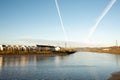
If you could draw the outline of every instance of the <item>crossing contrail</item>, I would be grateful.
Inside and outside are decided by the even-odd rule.
[[[93,35],[93,34],[98,26],[100,22],[101,22],[104,17],[108,12],[114,4],[116,1],[117,0],[111,0],[111,1],[107,6],[102,13],[98,18],[98,19],[93,27],[91,27],[90,31],[86,40],[86,41],[90,41],[89,40]]]
[[[63,22],[61,15],[61,14],[59,7],[58,2],[59,1],[55,0],[55,2],[58,14],[60,21],[63,32],[64,33],[65,41],[68,41],[67,33],[66,32]]]

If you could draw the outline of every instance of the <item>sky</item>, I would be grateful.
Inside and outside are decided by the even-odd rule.
[[[8,40],[24,40],[28,39],[31,40],[46,40],[65,41],[65,35],[62,27],[61,24],[59,16],[55,2],[55,0],[0,0],[0,43],[2,44],[3,41]],[[96,24],[96,22],[101,15],[112,0],[57,0],[58,6],[59,6],[60,16],[61,16],[65,31],[66,31],[67,41],[77,42],[84,43],[90,33],[89,33],[91,28]],[[95,30],[87,43],[92,44],[90,43],[101,45],[115,45],[115,41],[117,40],[119,45],[120,41],[120,35],[119,37],[120,31],[120,14],[120,0],[116,0],[116,1],[109,10],[97,26]]]

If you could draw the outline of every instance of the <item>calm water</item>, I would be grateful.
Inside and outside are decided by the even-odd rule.
[[[83,52],[79,52],[74,54],[61,56],[55,55],[35,55],[27,56],[23,55],[19,56],[0,56],[0,80],[106,80],[110,77],[112,73],[120,71],[120,55],[109,54],[103,53],[93,53]]]

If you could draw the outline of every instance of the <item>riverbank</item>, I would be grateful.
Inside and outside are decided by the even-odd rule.
[[[116,54],[120,54],[120,47],[118,46],[114,46],[110,47],[96,47],[92,48],[88,47],[84,48],[78,48],[75,50],[82,52],[94,52],[105,53]]]
[[[120,80],[120,72],[114,72],[116,73],[112,73],[111,77],[107,80]]]
[[[31,50],[27,51],[15,50],[9,51],[11,50],[0,51],[0,55],[32,55],[37,54],[35,55],[39,55],[43,54],[41,55],[46,54],[62,54],[60,55],[65,54],[71,54],[77,52],[75,51],[77,50],[73,49],[62,48],[62,49],[57,51],[43,50]]]
[[[57,46],[45,45],[37,45],[33,46],[19,45],[1,45],[0,48],[0,55],[25,55],[40,54],[62,54],[60,53],[65,54],[70,54],[75,52],[77,51],[73,48],[65,48]]]

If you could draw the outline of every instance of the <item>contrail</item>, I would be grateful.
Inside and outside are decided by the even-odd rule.
[[[86,40],[86,41],[90,41],[89,40],[92,36],[99,24],[102,20],[104,17],[108,12],[114,4],[116,1],[117,0],[111,0],[111,1],[108,5],[104,10],[100,16],[99,15],[98,19],[93,27],[91,27],[90,31]]]
[[[55,0],[55,2],[58,14],[60,21],[63,32],[64,33],[65,41],[68,41],[67,33],[66,32],[63,22],[60,11],[59,7],[58,2],[59,1]]]

